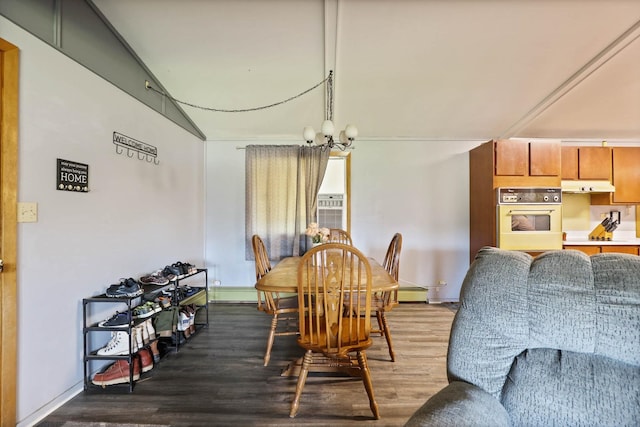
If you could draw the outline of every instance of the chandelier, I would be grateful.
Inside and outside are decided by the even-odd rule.
[[[333,121],[333,71],[331,70],[326,82],[327,94],[326,98],[327,102],[325,113],[325,119],[321,127],[321,132],[316,133],[312,126],[307,126],[303,128],[303,139],[310,145],[315,142],[318,146],[328,147],[329,149],[338,148],[344,150],[351,146],[358,133],[356,126],[348,124],[339,134],[338,141],[334,140],[335,127]]]

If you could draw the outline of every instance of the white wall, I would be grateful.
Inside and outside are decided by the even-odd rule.
[[[104,293],[107,287],[122,277],[137,277],[177,261],[190,262],[202,267],[204,246],[203,163],[204,143],[0,16],[0,37],[20,47],[19,148],[19,184],[18,201],[38,202],[38,222],[18,225],[18,370],[17,417],[21,425],[28,425],[82,388],[83,372],[82,298]],[[56,190],[56,158],[89,164],[90,192],[81,194]],[[117,154],[111,138],[114,130],[158,148],[159,165]],[[117,306],[111,305],[94,314],[94,321],[109,317]]]
[[[382,260],[390,240],[395,232],[403,233],[403,249],[401,257],[400,277],[401,285],[433,286],[443,279],[449,284],[439,290],[441,300],[457,301],[462,280],[469,264],[468,151],[483,141],[441,141],[407,140],[381,141],[358,139],[351,155],[351,186],[352,194],[351,233],[355,244],[369,256]],[[248,144],[281,143],[295,144],[299,141],[208,141],[206,151],[206,202],[207,264],[213,267],[211,276],[221,281],[222,286],[243,286],[252,287],[255,281],[253,262],[244,260],[244,208],[244,150],[236,149]]]

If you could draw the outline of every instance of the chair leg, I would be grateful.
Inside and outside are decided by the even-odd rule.
[[[359,351],[361,352],[357,352],[357,357],[360,369],[363,382],[370,401],[370,408],[376,420],[380,418],[378,406],[374,396],[373,387],[367,361],[366,353],[363,351]]]
[[[395,355],[392,344],[391,333],[387,321],[386,316],[384,311],[377,311],[377,315],[382,325],[381,328],[383,330],[388,346],[389,352],[390,358],[391,356],[391,361],[395,362]]]
[[[295,395],[291,405],[290,413],[290,417],[294,418],[298,412],[302,391],[304,387],[309,370],[310,365],[312,361],[312,350],[307,350],[304,356],[296,387]]]
[[[384,317],[383,319],[384,314],[380,310],[376,310],[376,316],[379,328],[378,332],[379,332],[381,336],[385,335],[385,328]]]
[[[274,314],[271,323],[271,328],[268,337],[266,350],[264,358],[264,366],[267,366],[270,360],[270,356],[275,337],[277,327],[278,319],[278,314]]]

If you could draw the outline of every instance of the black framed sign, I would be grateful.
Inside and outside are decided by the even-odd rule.
[[[76,162],[62,159],[57,159],[57,189],[62,191],[89,192],[89,166],[86,164]]]

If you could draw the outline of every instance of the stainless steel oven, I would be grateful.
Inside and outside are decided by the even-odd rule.
[[[498,204],[496,209],[497,225],[497,247],[511,250],[540,251],[562,249],[562,228],[561,197],[562,193],[560,187],[542,188],[537,187],[527,188],[522,187],[510,188],[497,188]]]

